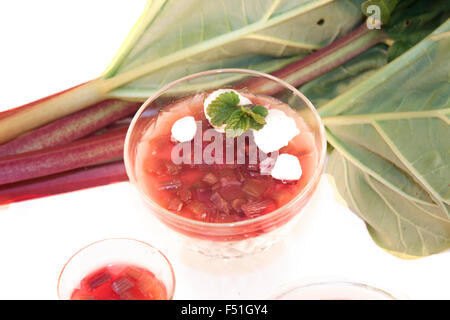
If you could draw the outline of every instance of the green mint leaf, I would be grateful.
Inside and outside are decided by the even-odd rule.
[[[246,114],[255,122],[261,125],[265,125],[265,118],[268,114],[268,110],[264,107],[259,105],[253,106],[255,105],[247,105],[249,106],[245,106],[241,107]]]
[[[255,130],[260,130],[263,126],[264,128],[264,124],[259,123],[254,120],[255,119],[250,119],[250,127]]]
[[[240,135],[246,131],[250,129],[259,130],[266,124],[265,117],[268,113],[268,110],[264,107],[260,106],[246,105],[247,106],[242,106],[234,111],[230,116],[226,122],[226,132],[227,136],[231,137],[235,137]]]
[[[259,124],[263,125],[266,124],[265,117],[253,112],[254,111],[249,111],[248,114],[252,119],[253,120]]]
[[[247,130],[249,129],[250,123],[250,119],[245,113],[242,109],[239,109],[235,110],[227,121],[226,129],[227,133],[227,135],[236,136],[241,134]],[[227,132],[230,130],[234,130],[236,134],[231,133]]]
[[[239,97],[236,93],[231,91],[232,92],[226,92],[221,94],[214,100],[208,105],[206,110],[207,114],[211,119],[211,123],[215,126],[220,126],[227,123],[227,120],[236,109],[236,107],[240,101]]]
[[[256,106],[252,108],[252,112],[257,114],[260,115],[265,118],[268,114],[268,109],[262,106],[258,105],[256,105]]]
[[[226,136],[233,137],[239,136],[249,129],[259,130],[266,124],[265,117],[267,116],[268,112],[267,108],[259,105],[254,105],[252,104],[238,107],[239,101],[240,101],[239,96],[233,91],[223,93],[208,105],[206,111],[211,120],[212,125],[217,126],[227,125],[225,126]]]

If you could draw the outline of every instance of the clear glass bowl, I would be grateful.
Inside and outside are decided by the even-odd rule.
[[[57,290],[59,299],[66,300],[70,300],[73,290],[77,288],[83,278],[92,272],[100,268],[110,265],[122,264],[133,265],[149,270],[165,285],[167,292],[167,299],[172,300],[175,288],[175,278],[172,266],[166,257],[158,250],[146,243],[138,240],[123,238],[114,238],[97,241],[81,249],[70,258],[63,268],[58,279]]]
[[[281,292],[277,294],[271,299],[280,300],[397,300],[397,297],[383,290],[364,283],[345,280],[339,280],[321,279],[323,280],[305,281],[300,281],[284,286],[277,291]]]
[[[237,257],[261,251],[279,240],[294,222],[313,194],[323,171],[326,153],[326,141],[324,128],[320,118],[314,107],[308,99],[295,88],[283,81],[270,75],[254,71],[242,69],[221,69],[198,73],[177,80],[165,86],[149,98],[140,108],[133,119],[128,131],[125,144],[124,157],[126,170],[131,182],[135,185],[151,210],[160,220],[184,239],[189,248],[210,256],[229,257]],[[304,187],[289,203],[268,214],[251,219],[230,223],[215,223],[203,222],[183,217],[161,207],[146,193],[139,171],[143,164],[139,146],[158,125],[158,116],[164,112],[164,108],[177,100],[203,92],[208,92],[220,88],[230,88],[242,90],[251,94],[264,94],[269,95],[289,105],[294,115],[302,118],[312,133],[314,144],[317,149],[317,160],[308,183]]]

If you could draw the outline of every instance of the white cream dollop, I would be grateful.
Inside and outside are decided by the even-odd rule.
[[[299,180],[302,174],[302,169],[299,161],[297,157],[286,153],[279,155],[272,169],[271,174],[273,178],[280,180]]]
[[[276,151],[285,146],[287,146],[290,140],[300,133],[299,129],[297,127],[294,119],[286,115],[283,111],[276,109],[269,109],[268,114],[265,119],[267,123],[259,130],[255,130],[253,131],[255,143],[263,152],[268,153]]]
[[[205,116],[210,123],[211,123],[211,117],[209,117],[206,110],[209,104],[213,101],[220,95],[223,93],[228,92],[235,92],[238,96],[240,100],[238,104],[238,105],[242,106],[243,105],[252,104],[252,102],[237,91],[232,89],[220,89],[213,91],[204,101],[204,112]],[[227,125],[223,125],[219,127],[213,126],[216,130],[222,133],[226,132],[225,131],[225,126]]]
[[[197,125],[193,116],[187,116],[177,120],[173,125],[171,129],[172,137],[176,140],[180,142],[184,142],[191,141],[194,137],[196,133],[197,129]]]

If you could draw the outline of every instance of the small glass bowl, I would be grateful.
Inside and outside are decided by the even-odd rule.
[[[284,286],[277,291],[281,293],[275,295],[272,299],[277,300],[397,300],[399,298],[383,290],[364,283],[345,280],[341,280],[321,279],[323,280],[307,281],[300,281]]]
[[[324,168],[326,152],[326,140],[324,127],[319,116],[311,102],[295,88],[287,83],[273,76],[259,72],[243,69],[219,69],[194,74],[175,81],[165,86],[154,94],[143,104],[134,117],[127,134],[124,151],[124,159],[127,173],[130,180],[139,191],[150,209],[160,220],[184,239],[188,248],[206,255],[226,258],[243,256],[262,251],[281,239],[294,223],[305,206],[315,191]],[[304,187],[290,202],[270,213],[251,219],[230,223],[213,223],[194,220],[183,217],[161,207],[145,191],[145,186],[139,173],[144,161],[139,147],[154,130],[158,123],[158,116],[164,113],[165,107],[177,100],[200,93],[222,88],[232,88],[242,90],[252,94],[262,94],[273,97],[288,105],[294,110],[293,114],[302,118],[310,130],[314,140],[314,145],[317,150],[317,160],[309,181]]]
[[[113,238],[97,241],[81,249],[72,256],[64,266],[59,277],[57,287],[57,291],[59,299],[64,300],[70,300],[73,290],[77,288],[83,278],[92,272],[107,265],[124,264],[134,265],[149,270],[165,285],[167,292],[167,300],[172,300],[175,288],[175,278],[172,266],[166,257],[158,250],[152,246],[144,242],[138,240],[123,238]]]

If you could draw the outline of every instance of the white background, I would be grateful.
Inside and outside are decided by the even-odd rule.
[[[177,278],[176,299],[256,299],[270,296],[281,285],[296,279],[307,279],[321,276],[360,280],[410,298],[427,299],[450,299],[450,251],[418,260],[402,260],[392,256],[375,245],[370,238],[361,220],[334,200],[333,191],[327,179],[323,178],[316,195],[295,229],[284,241],[262,254],[243,259],[224,261],[208,258],[186,251],[144,207],[137,194],[128,183],[124,183],[16,204],[0,210],[0,299],[56,299],[56,285],[59,272],[69,257],[80,248],[94,241],[109,237],[131,237],[151,243],[162,250],[173,264]],[[99,0],[93,1],[3,1],[0,7],[0,110],[11,108],[59,91],[99,76],[106,67],[144,7],[144,0],[124,1]]]

